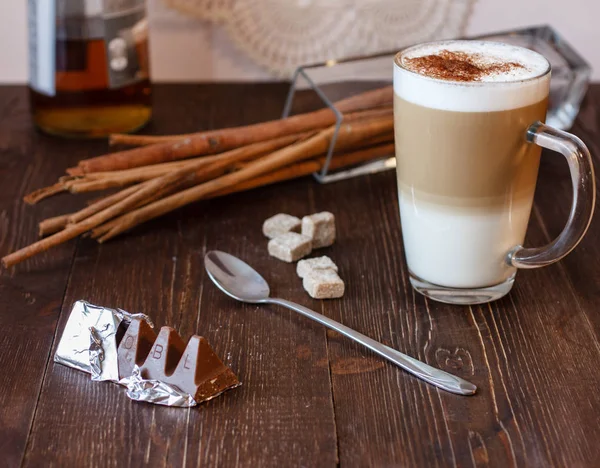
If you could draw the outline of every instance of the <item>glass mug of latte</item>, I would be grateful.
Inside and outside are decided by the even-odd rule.
[[[498,299],[511,291],[517,268],[536,268],[556,262],[569,253],[581,240],[590,223],[595,201],[595,186],[593,168],[589,151],[577,137],[544,125],[550,87],[550,63],[541,55],[528,49],[492,42],[456,40],[423,44],[408,48],[396,55],[394,67],[394,120],[399,201],[404,248],[412,285],[417,291],[435,300],[456,304],[476,304]],[[554,242],[539,248],[523,248],[523,244],[532,206],[542,146],[562,154],[568,161],[573,187],[573,205],[565,228]]]

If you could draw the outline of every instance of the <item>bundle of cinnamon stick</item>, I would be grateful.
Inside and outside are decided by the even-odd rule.
[[[247,126],[168,136],[111,135],[111,144],[130,145],[134,148],[80,161],[76,167],[69,168],[56,184],[38,190],[24,197],[25,202],[32,204],[62,192],[79,193],[112,189],[119,190],[90,204],[79,211],[44,220],[39,223],[39,233],[42,239],[2,258],[2,265],[9,267],[86,232],[102,243],[140,224],[198,200],[207,199],[308,175],[321,169],[335,130],[336,116],[330,108],[281,119]],[[337,169],[393,154],[393,120],[392,109],[393,91],[390,86],[363,93],[337,102],[336,107],[344,116],[336,141],[336,153],[330,164],[330,169]]]

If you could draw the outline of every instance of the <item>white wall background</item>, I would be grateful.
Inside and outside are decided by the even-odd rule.
[[[261,80],[270,80],[269,74],[238,52],[220,27],[186,17],[164,7],[160,0],[149,0],[149,12],[151,24],[151,48],[152,74],[155,81]],[[476,4],[467,29],[467,34],[479,34],[512,28],[543,24],[549,24],[556,28],[594,67],[593,79],[600,82],[600,0],[478,0]],[[27,80],[27,53],[26,0],[0,0],[0,83],[21,83]]]

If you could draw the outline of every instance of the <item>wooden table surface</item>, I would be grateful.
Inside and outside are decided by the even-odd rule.
[[[411,290],[403,256],[394,172],[390,172],[322,186],[309,178],[196,204],[139,227],[127,235],[101,246],[89,239],[74,240],[0,275],[0,466],[250,466],[254,467],[323,466],[475,466],[600,467],[600,221],[596,219],[583,243],[561,263],[543,269],[519,272],[512,294],[499,301],[482,306],[460,307],[431,302]],[[79,299],[150,315],[158,326],[171,325],[184,336],[203,334],[243,382],[243,386],[199,407],[186,410],[133,402],[114,384],[92,382],[87,374],[53,363],[52,357],[72,303]],[[60,196],[30,208],[21,201],[24,194],[52,182],[79,159],[106,152],[106,143],[61,140],[39,134],[31,127],[25,87],[1,87],[0,92],[0,256],[34,241],[40,219],[74,210],[83,203],[78,197]],[[480,388],[475,397],[461,397],[435,389],[344,338],[284,309],[238,304],[217,290],[204,272],[203,255],[209,249],[226,250],[248,261],[266,277],[276,295],[301,303],[404,352],[470,380]],[[170,133],[251,123],[280,116],[287,89],[285,84],[241,85],[164,85],[155,87],[155,117],[147,132]],[[325,210],[337,215],[338,241],[323,252],[336,260],[348,288],[342,300],[316,301],[304,294],[293,266],[268,257],[260,226],[265,218],[280,211],[300,215]],[[571,205],[571,184],[563,157],[545,154],[526,244],[543,245],[561,231]],[[600,85],[592,86],[573,131],[589,145],[600,168]]]

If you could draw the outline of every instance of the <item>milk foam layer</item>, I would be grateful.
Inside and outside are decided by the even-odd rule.
[[[549,94],[550,73],[546,73],[549,68],[549,63],[542,55],[524,48],[500,43],[479,41],[443,41],[411,47],[400,53],[396,57],[394,68],[394,91],[400,97],[415,104],[430,108],[462,112],[489,112],[513,109],[531,105],[544,99]],[[477,81],[456,81],[437,79],[407,69],[405,63],[406,59],[437,54],[444,50],[478,55],[478,60],[490,63],[519,63],[523,67],[513,67],[503,72],[493,72],[483,76]]]

